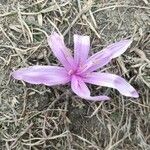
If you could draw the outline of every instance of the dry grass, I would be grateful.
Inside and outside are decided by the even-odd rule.
[[[123,1],[113,0],[101,0],[84,2],[79,0],[74,1],[64,0],[60,1],[56,0],[51,1],[47,0],[1,0],[0,3],[0,93],[0,149],[5,150],[50,150],[143,150],[150,150],[150,104],[149,100],[150,94],[150,78],[149,74],[150,66],[150,45],[149,40],[150,36],[148,31],[149,21],[150,5],[147,0],[127,0]],[[92,45],[91,54],[102,49],[107,44],[120,39],[131,37],[135,39],[130,49],[121,57],[111,62],[111,65],[107,65],[106,69],[111,72],[124,76],[140,93],[140,97],[136,102],[134,99],[121,96],[117,91],[112,89],[91,87],[92,93],[97,94],[106,93],[113,98],[110,102],[100,103],[92,103],[80,99],[71,92],[67,86],[50,87],[40,86],[36,86],[13,80],[10,76],[11,71],[18,68],[38,64],[56,64],[57,61],[49,49],[46,39],[47,34],[49,34],[54,30],[61,33],[65,36],[66,43],[73,50],[73,44],[72,37],[74,33],[77,33],[90,35]]]

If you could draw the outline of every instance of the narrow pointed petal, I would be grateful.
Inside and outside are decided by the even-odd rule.
[[[70,81],[70,77],[68,75],[66,71],[63,67],[49,66],[30,66],[32,67],[18,69],[18,70],[13,72],[12,75],[15,79],[20,80],[33,84],[43,84],[49,86],[61,84],[65,84],[69,82]]]
[[[71,83],[71,87],[74,93],[78,95],[80,97],[84,99],[90,100],[93,101],[100,101],[109,100],[110,98],[104,95],[105,96],[90,96],[90,92],[88,88],[84,82],[83,83],[82,79],[76,76],[72,76]]]
[[[54,54],[57,58],[67,70],[70,70],[72,68],[73,62],[73,58],[70,51],[69,50],[65,45],[64,41],[62,36],[55,32],[53,32],[48,38],[48,43],[50,47]]]
[[[136,90],[124,79],[119,76],[113,74],[105,73],[98,73],[100,72],[94,73],[94,72],[88,75],[87,76],[84,80],[85,82],[97,85],[104,86],[116,89],[123,95],[130,97],[138,98],[139,96]]]
[[[132,42],[132,40],[121,40],[121,41],[111,44],[102,50],[103,51],[98,52],[89,58],[86,63],[84,68],[87,68],[85,67],[90,65],[88,64],[93,64],[90,67],[86,69],[86,72],[89,72],[87,71],[91,72],[96,70],[102,67],[107,64],[111,61],[111,59],[115,58],[119,56],[123,53],[125,52]]]
[[[90,37],[88,36],[83,36],[75,34],[74,37],[74,59],[78,67],[79,63],[80,65],[84,64],[86,60],[88,57],[88,55],[90,47]]]

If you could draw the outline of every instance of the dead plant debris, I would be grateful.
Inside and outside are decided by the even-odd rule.
[[[0,3],[0,93],[0,149],[3,150],[36,150],[40,149],[63,150],[150,150],[150,104],[149,100],[150,96],[150,49],[149,32],[148,28],[150,24],[149,15],[150,9],[148,0],[127,0],[123,1],[113,0],[102,0],[98,1],[90,0],[86,1],[56,0],[1,0]],[[113,61],[111,66],[107,65],[107,70],[116,74],[125,76],[140,93],[140,97],[137,102],[131,98],[126,98],[119,95],[114,89],[99,88],[91,87],[92,93],[99,94],[103,92],[109,93],[113,99],[110,102],[92,103],[82,100],[77,97],[71,92],[67,86],[62,87],[46,87],[41,85],[36,86],[13,80],[10,75],[11,71],[21,67],[38,64],[58,63],[51,53],[47,44],[46,36],[55,30],[64,35],[67,44],[73,49],[72,35],[76,33],[81,34],[90,35],[92,48],[91,54],[102,49],[106,45],[111,42],[119,40],[123,38],[133,38],[134,40],[130,49],[121,57],[117,61]]]

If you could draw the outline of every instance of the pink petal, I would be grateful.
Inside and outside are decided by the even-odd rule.
[[[81,78],[76,76],[72,76],[71,83],[71,87],[74,93],[78,95],[80,97],[84,99],[90,100],[93,101],[100,101],[109,100],[109,97],[105,96],[90,96],[90,92],[88,88]]]
[[[54,54],[57,58],[67,70],[70,70],[73,66],[73,58],[70,51],[69,50],[65,45],[63,38],[63,37],[58,34],[59,33],[53,32],[48,38],[48,43],[51,48],[51,50],[52,50]]]
[[[61,84],[65,84],[69,82],[70,81],[70,77],[68,75],[66,71],[63,67],[49,66],[30,66],[32,67],[18,69],[18,70],[13,72],[12,75],[15,79],[20,80],[22,80],[29,83],[34,84],[42,84],[50,86],[55,85]]]
[[[120,55],[125,52],[132,42],[132,40],[121,40],[121,41],[111,44],[102,50],[103,51],[98,52],[89,58],[86,63],[84,67],[82,68],[87,72],[91,72],[96,70],[102,67],[107,64],[111,61],[111,59],[118,57]],[[87,68],[87,66],[89,66],[89,64],[93,64],[91,65],[90,66],[90,67]]]
[[[84,80],[85,82],[97,85],[104,86],[116,89],[123,95],[130,97],[133,97],[138,98],[139,96],[136,90],[127,82],[126,81],[126,80],[116,75],[107,73],[98,73],[100,72],[94,73],[94,72],[88,75],[87,76]]]
[[[80,65],[84,64],[86,60],[88,57],[88,55],[90,47],[90,37],[88,36],[83,36],[75,34],[74,37],[74,58],[77,65],[77,67],[80,63]]]

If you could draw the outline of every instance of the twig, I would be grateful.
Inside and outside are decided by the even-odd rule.
[[[33,126],[33,123],[31,123],[24,131],[20,133],[20,134],[11,145],[10,148],[11,149],[13,149],[13,147],[22,136]]]
[[[63,36],[65,36],[76,22],[81,16],[83,14],[90,10],[91,7],[93,2],[92,0],[88,0],[88,2],[84,5],[82,10],[80,11],[76,17],[72,22],[68,28],[67,28],[63,34]]]

